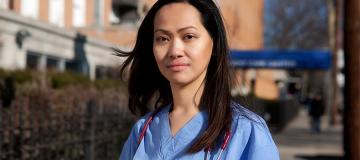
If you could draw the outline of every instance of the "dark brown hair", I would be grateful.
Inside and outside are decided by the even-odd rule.
[[[232,119],[231,104],[231,96],[230,91],[232,83],[232,77],[229,65],[229,51],[224,24],[219,10],[213,1],[209,0],[158,0],[149,11],[141,24],[139,29],[135,46],[131,52],[126,52],[119,50],[114,50],[118,56],[127,57],[121,69],[121,74],[125,76],[125,72],[129,67],[129,83],[128,85],[129,99],[128,105],[131,112],[136,115],[144,115],[151,110],[149,104],[154,97],[158,99],[155,104],[155,108],[159,108],[172,102],[172,96],[169,82],[160,72],[156,63],[153,52],[154,20],[156,14],[161,7],[170,3],[187,3],[195,7],[201,13],[202,23],[213,40],[213,44],[212,56],[209,63],[205,79],[205,84],[203,94],[201,98],[199,106],[200,106],[209,113],[208,122],[208,127],[205,131],[190,148],[188,152],[192,153],[197,152],[205,148],[214,146],[217,138],[222,138],[225,130],[230,128]]]

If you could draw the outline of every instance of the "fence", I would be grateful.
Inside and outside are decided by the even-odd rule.
[[[115,101],[90,100],[81,102],[74,102],[69,106],[54,105],[49,102],[44,105],[38,105],[31,102],[31,99],[16,100],[10,107],[0,107],[0,160],[45,160],[49,159],[54,160],[91,160],[118,159],[122,145],[129,131],[130,127],[133,122],[125,108]]]

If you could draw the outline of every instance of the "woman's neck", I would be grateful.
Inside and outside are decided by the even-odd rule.
[[[184,86],[172,84],[171,87],[173,99],[173,107],[172,112],[174,111],[176,112],[185,114],[199,112],[199,105],[201,97],[203,93],[204,87],[204,83],[202,82],[195,82]]]

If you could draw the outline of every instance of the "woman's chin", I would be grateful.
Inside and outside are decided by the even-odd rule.
[[[190,84],[190,80],[182,79],[173,79],[169,80],[169,81],[171,85],[181,86],[185,86],[189,84]]]

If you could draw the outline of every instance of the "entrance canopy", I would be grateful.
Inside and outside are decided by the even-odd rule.
[[[324,50],[309,51],[303,50],[262,50],[246,51],[232,50],[230,54],[231,64],[236,68],[263,68],[286,69],[319,69],[326,70],[331,67],[331,55],[330,51]]]

